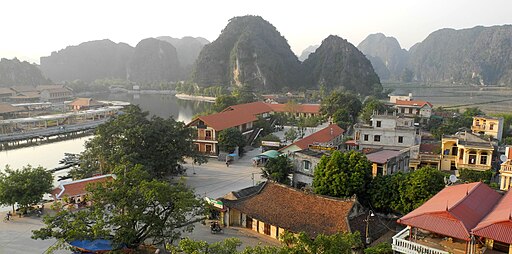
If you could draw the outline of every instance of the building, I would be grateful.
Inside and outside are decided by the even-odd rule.
[[[319,234],[330,235],[341,232],[364,231],[364,223],[360,223],[359,218],[365,215],[361,206],[354,198],[342,199],[322,196],[309,193],[276,183],[265,182],[259,185],[229,193],[220,199],[224,205],[223,223],[228,226],[242,227],[251,229],[259,233],[278,239],[285,232],[299,233],[304,232],[311,237],[315,237]]]
[[[19,92],[9,98],[9,102],[14,104],[27,103],[35,103],[40,102],[41,96],[40,98],[40,93],[36,91],[28,91],[24,92]]]
[[[40,98],[42,102],[48,102],[57,103],[67,101],[67,100],[71,100],[74,96],[72,90],[66,87],[57,87],[53,88],[46,88],[42,90],[40,90]]]
[[[11,104],[0,102],[0,120],[7,119],[15,118],[18,113],[22,112],[26,110],[22,107],[16,107],[11,105]]]
[[[441,146],[442,154],[440,166],[440,170],[458,170],[464,168],[474,170],[491,170],[494,147],[490,141],[483,140],[475,135],[465,131],[466,132],[459,132],[454,135],[443,136]]]
[[[299,117],[312,117],[319,116],[321,115],[320,110],[320,104],[297,104],[289,103],[287,104],[268,104],[271,108],[273,113],[283,113],[290,116]]]
[[[395,114],[391,115],[387,114],[382,115],[374,114],[371,119],[369,124],[355,124],[355,139],[360,149],[371,148],[394,150],[400,150],[404,148],[408,148],[415,145],[419,145],[421,142],[420,129],[414,125],[414,120]]]
[[[478,116],[474,116],[472,125],[471,129],[474,134],[481,134],[486,135],[494,139],[501,141],[503,135],[504,121],[504,117]]]
[[[0,102],[4,102],[8,101],[10,97],[15,95],[15,93],[12,89],[3,87],[0,87]]]
[[[409,172],[409,149],[404,149],[399,151],[395,150],[382,150],[367,154],[366,155],[367,159],[372,163],[372,176],[375,177],[380,174],[381,176],[394,174],[398,172]]]
[[[294,152],[299,151],[310,148],[316,150],[337,150],[342,144],[343,139],[345,130],[340,127],[336,124],[331,124],[321,130],[303,138],[279,150],[281,152],[290,154]]]
[[[500,167],[499,174],[500,172],[500,190],[509,190],[512,185],[512,148],[508,145],[505,150],[504,159],[501,164]]]
[[[51,194],[55,201],[60,201],[65,197],[69,198],[70,202],[68,203],[78,203],[83,201],[85,196],[88,192],[86,190],[87,185],[92,184],[98,183],[102,183],[107,181],[111,181],[115,176],[111,174],[103,175],[67,182],[60,182],[59,186],[53,190],[52,190]]]
[[[293,186],[299,189],[308,186],[312,186],[313,179],[314,175],[314,170],[322,157],[327,154],[321,151],[308,149],[304,149],[293,153],[288,157],[292,162],[294,166],[293,178],[292,180]]]
[[[419,145],[411,147],[409,150],[410,152],[409,169],[414,170],[426,166],[432,167],[440,170],[441,153],[440,155],[441,149],[441,142],[436,142],[434,143],[423,143]]]
[[[389,95],[390,99],[390,103],[391,103],[395,104],[397,100],[408,101],[414,100],[413,99],[412,93],[407,94],[409,95]]]
[[[83,110],[96,109],[104,106],[107,104],[98,101],[92,98],[76,98],[76,99],[69,103],[68,105],[72,110],[77,111]]]
[[[396,100],[394,106],[398,113],[403,115],[407,117],[413,117],[411,118],[417,117],[422,118],[422,122],[425,123],[431,118],[433,106],[430,102],[419,100]]]
[[[408,254],[419,253],[445,254],[454,253],[482,253],[482,246],[476,245],[477,241],[473,236],[472,229],[479,229],[478,225],[485,220],[486,217],[500,201],[501,195],[482,182],[456,185],[446,187],[418,208],[399,219],[398,223],[408,226],[394,236],[392,247],[395,252]],[[512,227],[509,227],[500,232],[494,232],[494,236],[500,234],[512,236]],[[507,205],[509,209],[512,208],[510,201]]]

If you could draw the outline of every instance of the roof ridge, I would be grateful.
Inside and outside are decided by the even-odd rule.
[[[459,205],[478,188],[483,184],[482,182],[478,182],[471,190],[466,189],[466,195],[462,198],[460,199],[449,208],[448,211],[450,211],[450,212]],[[469,183],[466,187],[467,189],[468,187]]]

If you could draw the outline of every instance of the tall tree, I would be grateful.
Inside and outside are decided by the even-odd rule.
[[[154,177],[165,177],[174,174],[179,174],[182,170],[180,163],[184,163],[184,157],[191,157],[201,164],[205,160],[196,149],[192,142],[194,133],[192,129],[188,128],[181,122],[177,122],[173,118],[165,119],[158,117],[148,118],[148,113],[143,111],[137,106],[132,105],[123,110],[124,114],[118,116],[112,120],[98,127],[93,139],[86,143],[86,148],[81,157],[82,162],[80,168],[71,172],[74,178],[85,178],[97,173],[105,174],[112,171],[114,167],[120,163],[127,163],[131,165],[140,164]]]
[[[179,239],[181,232],[185,230],[191,230],[194,218],[200,211],[200,201],[196,199],[193,191],[187,188],[183,182],[173,183],[152,179],[149,173],[139,165],[132,167],[128,165],[120,165],[113,170],[117,177],[111,181],[99,184],[90,185],[86,188],[90,193],[90,199],[94,201],[90,207],[74,212],[64,209],[59,211],[54,215],[48,215],[43,219],[45,226],[33,232],[33,239],[45,239],[54,238],[67,242],[75,240],[104,238],[113,239],[114,245],[124,244],[133,249],[146,241],[150,241],[155,244],[161,244],[166,241]]]
[[[0,204],[12,206],[13,212],[14,214],[14,205],[17,204],[20,208],[25,209],[30,206],[36,204],[42,200],[44,194],[49,193],[53,186],[53,176],[51,172],[46,171],[46,169],[42,167],[33,168],[30,164],[20,169],[13,170],[6,166],[3,173],[0,172]]]
[[[365,122],[369,122],[371,117],[372,116],[374,112],[382,112],[387,110],[387,108],[385,104],[376,98],[372,96],[369,96],[365,101],[363,105],[363,107],[360,113],[360,119]]]
[[[218,138],[219,146],[220,150],[230,153],[231,153],[237,148],[235,147],[239,147],[239,150],[241,154],[243,150],[243,148],[246,144],[246,140],[241,131],[236,128],[229,128],[219,132]]]
[[[322,99],[321,108],[321,113],[328,117],[332,117],[335,122],[341,127],[345,129],[349,126],[353,125],[356,121],[356,119],[360,112],[362,107],[360,100],[354,95],[350,93],[341,91],[333,91],[326,99]]]
[[[267,179],[280,183],[286,184],[290,184],[289,176],[293,171],[293,166],[291,162],[287,157],[283,156],[279,156],[276,158],[270,158],[266,164],[264,168],[262,168],[262,176]]]
[[[216,98],[213,107],[216,112],[220,112],[226,108],[230,106],[238,104],[237,103],[237,97],[236,97],[232,95],[221,95],[217,97]]]
[[[399,206],[397,207],[399,211],[405,214],[417,208],[445,187],[444,182],[444,174],[435,168],[429,167],[423,167],[409,174],[399,187],[401,201]]]
[[[327,195],[335,197],[350,197],[355,194],[362,199],[371,180],[371,164],[364,154],[355,151],[351,151],[343,153],[339,151],[335,151],[329,156],[323,156],[317,165],[314,171],[313,187],[316,194]]]

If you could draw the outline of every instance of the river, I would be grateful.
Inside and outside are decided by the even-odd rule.
[[[29,164],[36,167],[41,166],[50,169],[60,166],[59,161],[64,157],[64,153],[79,153],[83,151],[85,142],[92,136],[29,147],[5,151],[0,151],[0,169],[2,172],[7,164],[13,169],[21,168]],[[129,102],[140,106],[144,111],[148,111],[150,115],[154,115],[166,118],[171,116],[178,120],[187,123],[191,120],[194,114],[207,110],[211,103],[194,101],[179,100],[173,95],[143,94],[101,94],[93,97],[99,100],[116,100]],[[56,173],[56,176],[67,174],[66,172]],[[59,183],[55,180],[55,186]]]

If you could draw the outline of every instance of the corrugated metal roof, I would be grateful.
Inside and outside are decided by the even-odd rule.
[[[473,234],[484,237],[507,243],[512,244],[512,192],[508,191],[507,193],[487,216],[472,230]]]
[[[373,152],[375,153],[366,154],[367,159],[372,162],[375,163],[383,164],[387,162],[390,159],[396,157],[402,153],[401,151],[389,150],[380,150],[382,151]]]
[[[446,187],[421,206],[398,220],[399,223],[423,229],[429,231],[464,240],[469,240],[470,232],[492,209],[498,202],[501,196],[495,190],[480,182]]]

